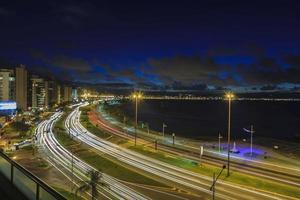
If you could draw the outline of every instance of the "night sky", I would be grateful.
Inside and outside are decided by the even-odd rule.
[[[261,90],[265,91],[280,90],[300,90],[300,2],[287,0],[277,1],[241,1],[220,0],[194,1],[186,0],[179,3],[171,1],[57,1],[24,1],[0,1],[0,67],[21,63],[40,74],[53,74],[63,80],[88,83],[104,83],[131,84],[137,87],[188,89],[203,90],[208,89]]]

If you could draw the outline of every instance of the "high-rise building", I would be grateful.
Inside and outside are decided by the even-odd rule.
[[[68,86],[64,86],[63,89],[64,93],[63,94],[63,102],[71,102],[72,100],[72,88]]]
[[[49,104],[50,106],[59,105],[61,102],[61,98],[62,94],[60,93],[62,93],[60,85],[55,81],[53,80],[49,80],[48,83],[48,88]]]
[[[54,104],[59,104],[59,100],[58,97],[59,99],[58,90],[58,84],[53,80],[49,80],[48,82],[47,80],[48,86],[48,105],[51,106],[56,105]]]
[[[73,88],[72,91],[72,97],[71,97],[73,100],[77,100],[78,98],[77,88]]]
[[[48,108],[49,108],[50,104],[49,97],[49,82],[48,81],[44,81],[45,91],[45,107]]]
[[[32,90],[31,94],[32,100],[32,104],[31,102],[32,109],[41,109],[46,108],[47,96],[47,88],[46,83],[43,78],[40,78],[36,76],[34,76],[31,78]]]
[[[1,69],[0,72],[0,100],[2,101],[15,100],[15,82],[14,71],[9,69]]]
[[[57,104],[61,104],[62,102],[62,90],[60,85],[57,85],[57,92],[56,90],[57,98]]]
[[[27,70],[26,70],[24,65],[20,65],[19,67],[16,67],[16,78],[15,82],[16,94],[16,100],[18,108],[22,109],[23,110],[27,110]]]

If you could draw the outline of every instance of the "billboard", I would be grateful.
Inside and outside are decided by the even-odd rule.
[[[0,111],[11,110],[16,110],[17,106],[16,102],[12,101],[0,101]]]

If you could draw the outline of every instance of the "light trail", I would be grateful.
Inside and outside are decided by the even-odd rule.
[[[232,168],[239,172],[268,179],[274,181],[298,187],[300,187],[300,168],[290,167],[254,160],[247,159],[232,155],[231,157],[232,159],[231,164]],[[211,164],[217,166],[224,164],[227,160],[227,154],[223,153],[216,152],[205,149],[204,150],[205,153],[200,160],[199,155],[195,155],[200,151],[199,147],[196,147],[178,142],[177,142],[176,146],[180,148],[175,148],[164,142],[166,137],[158,136],[156,134],[155,138],[151,138],[150,134],[144,134],[139,129],[138,133],[143,134],[144,137],[137,140],[142,144],[145,144],[145,142],[149,142],[153,143],[152,140],[159,138],[161,142],[157,144],[160,150],[195,160],[205,163]],[[111,123],[110,117],[104,116],[105,120],[109,121],[111,124],[107,123],[103,120],[97,119],[97,121],[100,125],[103,128],[118,136],[129,139],[133,139],[131,132],[134,131],[127,128],[127,134],[122,131],[109,126],[113,124],[114,126],[121,127],[115,123]],[[100,114],[103,115],[103,113]]]
[[[39,124],[36,130],[36,137],[38,142],[45,148],[50,152],[52,160],[58,163],[65,169],[69,172],[71,172],[72,158],[73,155],[74,176],[80,180],[88,180],[86,174],[92,170],[96,170],[96,169],[82,161],[77,157],[60,145],[54,136],[52,131],[54,123],[61,117],[62,113],[58,112],[53,115],[49,120],[44,121]],[[149,198],[142,195],[121,183],[116,179],[103,173],[102,174],[102,181],[109,186],[107,187],[102,187],[98,186],[97,188],[101,195],[109,199],[130,199],[143,200]]]
[[[94,148],[115,158],[120,161],[132,166],[143,170],[147,172],[161,177],[168,180],[199,192],[202,192],[210,194],[209,188],[211,184],[211,177],[204,176],[169,164],[148,157],[121,147],[97,137],[85,129],[79,122],[80,113],[79,108],[76,108],[67,118],[65,122],[65,126],[70,129],[70,133],[78,139]],[[217,197],[221,199],[270,199],[295,199],[295,198],[284,196],[277,194],[269,194],[265,192],[249,189],[244,186],[241,186],[233,184],[220,180],[217,185],[218,189]],[[117,131],[110,127],[105,127],[110,131]],[[86,104],[80,105],[85,107]]]

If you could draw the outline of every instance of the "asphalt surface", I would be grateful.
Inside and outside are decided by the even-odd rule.
[[[80,124],[79,120],[80,112],[78,106],[66,119],[65,126],[71,129],[71,134],[79,140],[100,151],[106,153],[123,162],[134,167],[141,169],[150,173],[152,173],[170,181],[179,184],[184,188],[188,188],[195,192],[202,193],[211,194],[210,188],[211,184],[211,177],[204,176],[163,162],[150,158],[121,147],[97,137],[88,131]],[[287,197],[283,197],[276,194],[270,194],[260,191],[252,190],[242,186],[240,186],[220,180],[216,185],[218,192],[216,195],[217,199],[266,199],[264,200],[272,199],[294,199]],[[116,134],[118,130],[106,125],[104,129],[112,133]],[[85,104],[81,106],[87,105]]]

